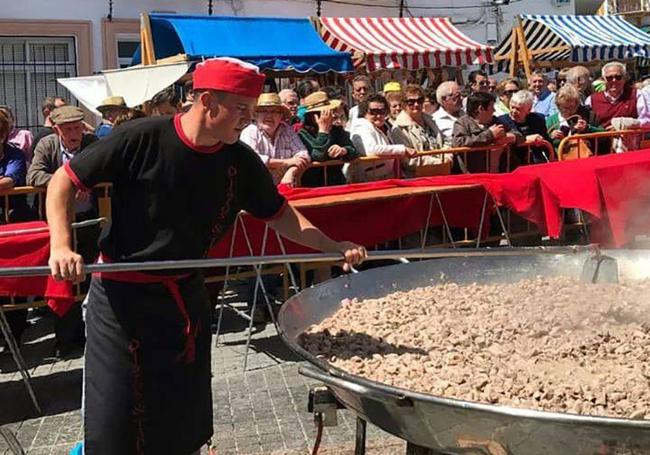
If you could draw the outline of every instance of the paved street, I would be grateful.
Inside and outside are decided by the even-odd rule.
[[[218,455],[263,454],[310,454],[316,434],[312,416],[306,410],[309,387],[315,383],[297,374],[301,362],[282,343],[271,324],[254,332],[247,373],[243,371],[243,359],[245,351],[246,323],[226,309],[224,321],[224,335],[221,339],[222,345],[213,349],[213,386],[215,443]],[[39,455],[52,454],[66,454],[82,436],[82,420],[80,406],[82,375],[82,356],[60,362],[50,357],[53,347],[52,320],[45,318],[36,321],[26,334],[22,349],[31,372],[37,395],[44,409],[44,416],[36,416],[10,356],[0,354],[0,424],[11,430],[27,453]],[[348,411],[340,411],[338,427],[326,428],[319,454],[353,454],[355,419]],[[404,443],[369,425],[369,453],[380,454],[404,453]],[[0,454],[12,454],[5,442],[0,436]]]

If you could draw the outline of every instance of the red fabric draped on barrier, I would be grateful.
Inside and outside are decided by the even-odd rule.
[[[290,202],[327,196],[365,193],[399,187],[442,187],[467,185],[467,188],[438,194],[450,227],[468,228],[476,233],[480,220],[485,191],[501,206],[513,208],[516,213],[537,225],[541,230],[546,231],[546,219],[543,205],[538,204],[542,196],[540,187],[536,178],[524,175],[502,174],[468,174],[462,175],[430,177],[407,180],[388,180],[377,182],[318,188],[294,188],[281,185],[280,190]],[[427,194],[410,197],[368,202],[352,202],[331,207],[307,208],[300,211],[335,240],[349,240],[368,246],[394,239],[415,232],[424,227],[430,199]],[[260,254],[264,227],[262,222],[246,215],[245,220],[246,231],[251,241],[253,254]],[[232,231],[209,252],[211,257],[228,257],[232,238]],[[233,256],[251,255],[239,226],[233,251]],[[437,202],[433,201],[430,225],[442,225],[442,218]],[[274,235],[267,240],[266,254],[279,254],[280,250]],[[291,242],[284,241],[288,253],[300,253],[308,250]],[[488,199],[487,223],[493,202]],[[483,234],[488,233],[484,225]],[[481,184],[482,188],[472,186]]]
[[[49,233],[46,222],[41,221],[36,222],[16,223],[0,226],[0,267],[26,267],[47,265],[49,254]],[[74,300],[73,288],[70,282],[56,282],[50,277],[31,277],[27,278],[0,278],[0,296],[47,296],[49,305],[58,314],[65,314]]]
[[[537,225],[540,231],[554,238],[559,238],[562,228],[562,209],[576,208],[589,213],[600,220],[611,233],[611,239],[598,239],[618,247],[632,241],[637,234],[650,232],[650,221],[644,213],[650,213],[650,149],[615,155],[609,155],[580,160],[558,162],[520,167],[510,174],[473,174],[386,181],[321,188],[293,188],[282,185],[281,190],[288,200],[293,201],[331,195],[347,195],[398,187],[436,187],[454,185],[481,185],[499,205]],[[348,239],[368,246],[413,232],[424,226],[424,211],[428,208],[429,196],[416,196],[377,202],[351,203],[322,208],[302,210],[315,224],[337,240]],[[440,194],[450,226],[476,229],[479,223],[483,192],[476,189]],[[254,253],[260,254],[264,224],[247,216],[245,222]],[[231,235],[229,235],[209,253],[214,257],[228,257]],[[238,256],[251,254],[239,230],[237,235],[233,255]],[[266,249],[267,255],[280,253],[275,237],[269,239]],[[440,224],[440,212],[435,201],[430,225]],[[304,248],[286,241],[287,252],[305,252]]]
[[[642,150],[622,154],[608,155],[579,160],[549,163],[540,165],[520,167],[513,172],[513,176],[525,176],[537,178],[541,197],[535,204],[543,206],[549,235],[558,238],[562,227],[561,208],[577,208],[589,213],[600,220],[611,233],[611,239],[598,239],[617,248],[633,240],[635,235],[650,233],[650,220],[647,215],[650,209],[650,150]]]
[[[394,239],[416,232],[425,226],[425,221],[431,204],[430,225],[442,225],[442,217],[437,203],[429,193],[405,197],[355,202],[322,207],[300,208],[301,213],[335,240],[348,240],[368,246]],[[439,193],[440,202],[444,208],[448,223],[453,227],[466,227],[476,232],[478,228],[485,192],[483,188],[469,185],[467,187]],[[289,201],[295,201],[325,196],[348,195],[355,193],[366,193],[404,186],[437,187],[451,185],[447,183],[431,182],[418,178],[419,184],[397,180],[309,189],[284,187],[280,188]],[[233,256],[260,255],[262,250],[264,223],[247,215],[243,217],[247,235],[251,242],[252,254],[248,247],[240,225],[237,229],[236,240],[233,250]],[[233,230],[209,252],[210,257],[229,257]],[[282,253],[274,234],[270,234],[264,250],[266,254],[278,254]],[[283,240],[287,253],[303,253],[312,251],[289,241]],[[462,185],[466,182],[455,182],[454,185]]]

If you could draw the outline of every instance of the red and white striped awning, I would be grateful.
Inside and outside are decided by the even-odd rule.
[[[391,17],[369,18],[337,17],[320,18],[320,33],[324,41],[333,49],[352,53],[356,64],[365,64],[369,72],[384,69],[402,69],[416,70],[422,68],[438,68],[447,66],[456,67],[464,65],[492,63],[492,48],[474,41],[459,31],[451,22],[449,18],[430,17],[418,18],[399,18]]]

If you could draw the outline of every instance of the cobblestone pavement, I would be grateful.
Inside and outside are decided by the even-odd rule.
[[[243,369],[247,324],[227,309],[224,313],[224,328],[219,347],[213,347],[213,389],[215,443],[218,455],[268,454],[302,455],[311,453],[316,433],[312,416],[306,410],[309,387],[316,382],[299,375],[298,369],[302,363],[282,343],[271,324],[256,329],[252,339],[247,371]],[[65,454],[82,438],[82,421],[80,407],[83,359],[81,355],[69,360],[59,361],[49,356],[54,344],[51,319],[45,318],[36,321],[26,333],[22,350],[32,374],[34,388],[44,410],[44,416],[37,416],[10,356],[0,353],[0,425],[11,430],[27,453],[36,455]],[[319,454],[326,455],[354,454],[355,418],[348,411],[339,411],[339,425],[325,429]],[[368,454],[402,454],[406,451],[402,442],[375,427],[368,425]],[[12,454],[8,446],[0,436],[0,454]]]

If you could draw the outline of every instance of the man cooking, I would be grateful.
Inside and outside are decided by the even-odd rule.
[[[202,258],[227,231],[241,209],[265,221],[283,236],[317,250],[342,253],[348,265],[359,263],[367,255],[363,247],[330,239],[286,203],[273,184],[271,177],[256,153],[237,139],[250,120],[265,79],[256,67],[235,59],[210,59],[198,65],[193,75],[195,100],[187,113],[174,116],[134,120],[129,128],[119,129],[79,154],[55,174],[48,188],[47,211],[51,234],[50,269],[55,279],[78,280],[83,276],[83,260],[71,249],[70,208],[76,188],[89,188],[103,181],[113,183],[112,222],[100,239],[101,261],[130,262]],[[85,454],[196,454],[213,434],[210,362],[210,305],[201,274],[193,269],[159,273],[124,272],[102,273],[93,276],[88,298],[84,404]]]

